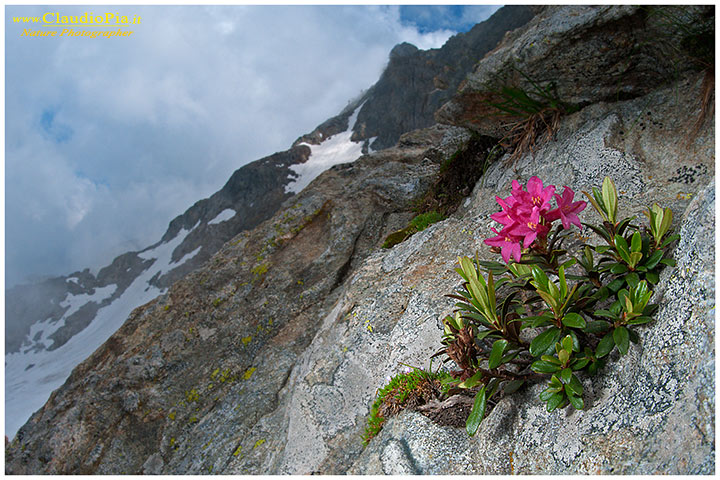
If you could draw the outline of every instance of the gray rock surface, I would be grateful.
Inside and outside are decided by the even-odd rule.
[[[559,100],[575,105],[583,106],[602,101],[616,101],[642,96],[661,86],[677,81],[683,73],[696,67],[688,59],[687,53],[681,53],[679,27],[667,24],[661,15],[650,13],[652,7],[640,6],[612,6],[565,5],[546,7],[524,26],[507,34],[503,41],[492,53],[481,60],[460,87],[459,95],[436,112],[438,122],[467,126],[481,133],[501,137],[507,132],[504,126],[513,119],[502,115],[487,103],[503,101],[501,97],[491,94],[504,86],[520,88],[540,100],[533,83],[544,88],[554,85],[553,94]],[[690,11],[699,18],[704,13],[703,6]]]

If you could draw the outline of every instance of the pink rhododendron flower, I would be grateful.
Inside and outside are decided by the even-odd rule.
[[[500,249],[503,259],[507,264],[511,256],[517,263],[521,260],[522,249],[535,246],[542,250],[545,244],[545,239],[550,231],[552,222],[558,219],[562,222],[563,228],[568,229],[572,223],[581,228],[581,224],[577,214],[586,208],[586,202],[582,201],[574,202],[574,191],[566,186],[562,195],[555,194],[556,187],[552,185],[544,186],[543,181],[536,176],[532,176],[527,183],[527,190],[516,180],[512,181],[511,195],[505,198],[496,195],[496,201],[501,206],[502,210],[491,215],[491,218],[504,226],[499,233],[495,228],[491,229],[498,236],[484,240],[486,244]],[[558,206],[553,210],[550,202],[554,198]]]
[[[529,216],[522,218],[523,222],[518,222],[511,226],[507,227],[512,234],[517,236],[524,237],[524,247],[527,248],[535,241],[538,236],[545,237],[549,231],[549,227],[541,223],[540,210],[537,206],[534,206]]]
[[[521,258],[521,244],[520,246],[521,237],[517,237],[511,234],[505,228],[499,233],[495,228],[491,228],[498,236],[484,240],[485,243],[491,246],[498,247],[500,248],[502,257],[505,263],[509,263],[510,256],[512,255],[516,262],[519,262]]]
[[[543,189],[543,182],[537,176],[533,176],[528,180],[527,187],[527,194],[530,198],[530,204],[538,207],[541,212],[547,212],[551,207],[549,202],[555,191],[555,185],[550,185]]]
[[[585,209],[587,203],[584,201],[573,202],[574,196],[574,191],[566,185],[562,195],[554,194],[558,207],[559,208],[549,211],[545,216],[546,219],[551,222],[559,218],[561,219],[562,224],[564,229],[569,229],[571,224],[575,224],[578,228],[582,228],[581,222],[577,214]]]

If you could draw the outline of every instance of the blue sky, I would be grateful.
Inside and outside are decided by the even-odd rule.
[[[453,34],[487,18],[497,7],[477,6],[212,6],[114,6],[110,10],[129,16],[142,15],[143,21],[129,38],[23,38],[24,27],[12,21],[13,16],[42,16],[45,12],[62,10],[62,14],[105,13],[109,6],[44,7],[28,5],[5,7],[5,123],[5,205],[6,287],[37,276],[66,274],[88,267],[96,270],[124,251],[141,249],[160,239],[169,221],[196,201],[218,191],[237,167],[290,146],[295,139],[335,114],[379,78],[393,45],[406,41],[424,49],[439,47]]]

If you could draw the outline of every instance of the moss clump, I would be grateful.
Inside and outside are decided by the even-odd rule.
[[[449,375],[444,372],[433,373],[416,368],[406,373],[401,373],[392,377],[387,385],[379,390],[375,401],[372,405],[367,427],[363,436],[363,444],[365,445],[380,432],[387,418],[407,408],[415,408],[426,403],[431,399],[440,396],[442,392],[441,379]]]
[[[410,221],[411,226],[415,227],[418,232],[424,230],[430,225],[434,223],[438,222],[444,219],[443,215],[434,210],[429,212],[418,215]]]
[[[388,249],[402,242],[415,233],[414,228],[415,227],[409,226],[401,230],[394,232],[387,236],[383,244],[382,243],[382,248]]]
[[[381,248],[390,248],[397,244],[401,243],[412,235],[427,228],[430,225],[444,219],[443,215],[434,210],[429,212],[423,213],[413,218],[408,226],[401,230],[394,232],[387,236]]]

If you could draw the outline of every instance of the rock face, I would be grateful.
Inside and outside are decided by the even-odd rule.
[[[474,130],[440,125],[402,136],[398,145],[331,168],[259,226],[234,237],[198,269],[173,284],[166,293],[134,311],[117,332],[82,364],[18,433],[6,452],[6,474],[109,473],[352,474],[714,473],[714,202],[714,119],[708,119],[697,132],[693,125],[701,109],[702,74],[687,69],[662,85],[634,87],[635,97],[617,101],[595,98],[577,112],[562,118],[554,138],[511,163],[508,155],[491,164],[470,195],[453,215],[388,250],[378,248],[387,234],[407,225],[415,200],[428,190],[442,167],[473,134],[491,134],[493,122],[472,124]],[[453,270],[458,256],[478,253],[482,259],[497,259],[481,241],[490,235],[496,195],[508,191],[513,178],[524,182],[534,174],[551,184],[571,186],[576,192],[598,185],[606,174],[616,180],[622,214],[637,215],[654,202],[674,210],[673,227],[682,237],[673,254],[679,265],[664,270],[653,301],[661,305],[654,322],[638,329],[641,339],[625,356],[613,358],[593,380],[583,376],[587,409],[547,412],[537,398],[542,386],[530,385],[495,405],[472,439],[460,428],[441,426],[415,411],[391,418],[365,449],[360,440],[376,390],[405,365],[428,367],[430,357],[440,346],[442,317],[452,310],[454,301],[446,297],[462,282]],[[638,12],[631,7],[582,7],[550,41],[557,46],[608,34]],[[542,30],[535,19],[480,63],[478,70],[533,29]],[[462,92],[442,113],[449,123],[465,124]],[[569,7],[547,7],[542,21],[556,21]],[[402,46],[394,55],[413,55],[412,47]],[[191,217],[177,231],[195,222]]]
[[[461,87],[458,96],[438,110],[435,117],[439,122],[468,126],[472,129],[502,137],[506,132],[502,125],[509,123],[507,116],[501,116],[486,102],[503,100],[492,94],[504,86],[518,87],[538,98],[538,94],[533,84],[546,88],[552,84],[551,93],[563,101],[580,107],[602,101],[615,101],[638,97],[664,85],[675,82],[682,73],[695,67],[683,45],[682,27],[666,21],[666,16],[648,7],[627,6],[566,6],[545,8],[526,25],[508,34],[492,54],[480,61]],[[674,10],[671,15],[688,17],[688,24],[701,24],[708,14],[714,16],[713,7],[698,7],[679,12]]]
[[[457,35],[448,40],[442,48],[422,51],[407,43],[396,46],[390,54],[390,61],[379,81],[366,93],[367,100],[360,111],[353,139],[377,138],[369,145],[376,150],[394,145],[402,133],[434,124],[434,112],[454,96],[458,87],[475,64],[496,46],[506,32],[521,27],[533,17],[533,10],[526,6],[507,6],[498,10],[488,21],[478,24],[466,33]]]

